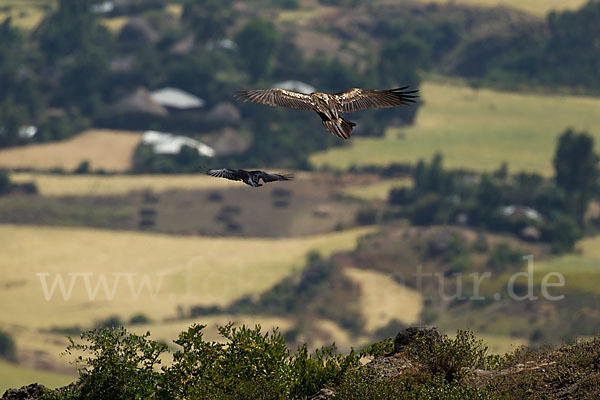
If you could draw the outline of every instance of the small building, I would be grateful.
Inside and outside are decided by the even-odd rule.
[[[207,117],[209,120],[214,121],[230,124],[235,124],[241,121],[241,113],[235,105],[230,102],[220,102],[208,112]]]
[[[125,96],[113,104],[112,108],[119,113],[134,113],[147,114],[166,117],[169,113],[166,107],[156,102],[152,97],[150,92],[146,88],[140,87],[133,92]]]
[[[150,96],[153,101],[162,106],[168,109],[179,110],[191,110],[203,107],[205,104],[204,100],[194,95],[177,88],[166,87],[161,89],[151,92]]]
[[[32,125],[28,126],[21,126],[19,129],[18,134],[19,138],[24,139],[31,139],[37,134],[38,130],[39,129],[35,126]]]
[[[196,149],[200,155],[207,157],[215,157],[215,150],[209,146],[199,141],[189,137],[176,135],[155,131],[146,131],[142,138],[142,144],[151,145],[155,154],[159,154],[174,155],[178,154],[183,146],[187,146]]]
[[[506,217],[513,218],[524,217],[537,222],[541,221],[542,217],[540,213],[536,210],[526,206],[515,205],[506,206],[501,208],[501,213]]]
[[[115,7],[115,5],[113,1],[102,1],[91,6],[91,12],[97,14],[108,14],[114,11]]]

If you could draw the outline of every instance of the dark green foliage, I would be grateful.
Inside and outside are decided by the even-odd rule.
[[[253,81],[255,81],[264,76],[268,76],[279,38],[279,35],[274,26],[271,22],[257,19],[249,22],[243,29],[236,34],[236,41],[239,46],[241,55],[246,64],[246,68],[250,75]]]
[[[423,399],[456,400],[490,400],[498,398],[490,391],[448,382],[438,377],[421,382],[417,380],[404,377],[388,378],[381,379],[377,377],[376,373],[368,368],[362,368],[351,371],[346,377],[338,389],[333,399],[346,400],[362,400],[366,399],[381,400],[419,400]]]
[[[377,210],[373,208],[362,208],[357,211],[355,218],[356,223],[359,225],[372,225],[377,223]]]
[[[83,344],[77,344],[72,341],[66,353],[84,352],[86,356],[80,356],[79,378],[72,390],[53,394],[48,398],[59,399],[71,398],[100,399],[143,399],[147,398],[176,399],[273,399],[304,398],[317,392],[321,387],[338,384],[346,372],[358,363],[358,356],[353,352],[345,356],[334,354],[334,347],[325,347],[310,355],[305,345],[294,352],[289,351],[281,334],[276,330],[263,334],[259,325],[253,329],[244,327],[235,328],[230,324],[218,329],[225,343],[207,342],[203,339],[203,325],[194,325],[180,334],[178,339],[174,341],[181,348],[173,354],[173,363],[159,371],[156,367],[161,363],[160,356],[167,351],[167,346],[150,340],[147,333],[141,336],[129,333],[123,328],[88,331],[82,334]]]
[[[76,174],[86,174],[91,172],[90,169],[90,165],[89,161],[85,160],[83,161],[72,171]]]
[[[580,225],[583,225],[583,219],[589,202],[591,197],[594,193],[598,193],[598,177],[600,176],[598,166],[599,157],[594,151],[594,140],[588,133],[576,133],[572,129],[568,129],[559,137],[556,152],[554,159],[555,178],[557,186],[563,190],[567,197],[571,213],[576,218]]]
[[[143,313],[139,313],[137,314],[136,314],[130,318],[129,323],[133,325],[138,324],[146,324],[151,322],[151,319],[144,314]]]
[[[112,329],[122,327],[124,324],[120,317],[116,315],[112,315],[99,323],[98,326],[100,328],[108,328]]]
[[[525,255],[522,251],[513,249],[506,243],[499,243],[492,251],[488,263],[494,270],[499,271],[504,271],[508,268],[513,267],[517,267],[522,266],[524,262],[523,257]]]
[[[14,338],[8,333],[0,330],[0,357],[4,358],[8,360],[15,360],[16,356],[16,344]]]
[[[561,253],[573,251],[577,240],[583,235],[580,228],[576,221],[571,217],[565,214],[560,214],[545,226],[542,232],[543,237],[547,240],[552,243],[552,248],[555,253]]]
[[[10,176],[8,172],[8,171],[0,169],[0,195],[3,194],[10,192],[12,184],[11,183]]]
[[[410,357],[423,365],[432,376],[441,376],[448,382],[457,382],[467,376],[475,369],[484,367],[486,358],[487,349],[482,340],[478,340],[471,331],[458,330],[455,338],[450,338],[444,335],[441,340],[436,340],[426,337],[420,337],[412,344],[406,350]]]
[[[75,398],[96,399],[135,399],[150,398],[156,396],[161,380],[161,375],[155,367],[161,364],[160,355],[167,351],[167,346],[156,342],[149,339],[149,333],[142,335],[131,334],[121,327],[116,329],[103,328],[82,333],[81,337],[84,343],[76,343],[72,340],[67,350],[68,354],[84,352],[85,356],[77,357],[80,364],[78,369],[79,373]],[[65,398],[58,395],[56,398]]]

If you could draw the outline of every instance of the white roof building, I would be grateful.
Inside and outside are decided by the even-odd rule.
[[[21,126],[19,129],[18,134],[19,138],[25,139],[29,139],[33,138],[36,134],[38,130],[39,129],[35,126],[30,125],[32,126]]]
[[[169,154],[171,155],[178,154],[183,146],[187,146],[196,149],[200,155],[208,157],[215,157],[215,150],[207,145],[194,139],[184,136],[179,136],[168,133],[166,133],[155,131],[146,131],[143,136],[142,143],[147,145],[151,145],[155,154]]]
[[[166,107],[184,110],[203,107],[205,105],[205,101],[191,94],[179,89],[170,87],[166,87],[161,89],[151,92],[151,96],[152,100],[161,105]]]

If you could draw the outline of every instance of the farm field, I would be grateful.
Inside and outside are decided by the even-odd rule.
[[[312,156],[311,161],[316,167],[329,166],[343,170],[353,165],[379,164],[384,165],[393,162],[415,162],[420,159],[429,159],[437,152],[443,153],[446,167],[490,171],[498,168],[503,162],[507,162],[511,172],[523,170],[548,176],[552,174],[552,160],[558,135],[569,127],[579,130],[584,130],[600,140],[600,98],[503,92],[487,89],[473,89],[464,85],[428,82],[421,85],[422,105],[414,125],[406,128],[389,128],[384,138],[368,138],[354,137],[348,147],[331,149]]]
[[[585,238],[578,242],[576,253],[559,256],[534,264],[534,270],[536,274],[536,279],[541,280],[548,272],[559,272],[564,276],[565,282],[565,288],[572,290],[579,290],[590,293],[596,294],[600,294],[600,288],[598,284],[600,280],[600,236]],[[555,277],[551,282],[556,282]]]
[[[438,3],[443,4],[451,2],[471,5],[486,6],[490,7],[500,5],[517,9],[542,16],[553,10],[572,10],[580,7],[587,3],[587,0],[418,0],[424,3]]]
[[[35,173],[10,173],[11,181],[17,183],[34,182],[42,196],[104,196],[125,195],[134,191],[150,190],[156,193],[160,193],[172,190],[218,189],[239,186],[239,182],[235,182],[224,179],[217,179],[201,174],[147,175],[70,175]]]
[[[48,387],[54,388],[66,385],[70,383],[74,380],[75,375],[69,375],[43,371],[21,367],[0,359],[0,393],[4,393],[5,390],[9,388],[16,388],[36,382],[44,385]]]
[[[241,296],[261,293],[286,276],[304,266],[304,256],[313,249],[326,256],[332,252],[353,249],[356,239],[370,230],[363,228],[336,233],[289,239],[268,239],[201,237],[182,237],[152,234],[84,229],[5,225],[0,225],[0,251],[3,255],[0,267],[5,272],[0,280],[0,324],[47,328],[54,326],[93,326],[100,320],[114,314],[126,320],[140,311],[155,321],[176,316],[178,307],[186,308],[191,305],[225,305]],[[62,278],[62,286],[56,280]],[[35,252],[26,250],[35,247]]]
[[[388,179],[370,184],[352,186],[345,189],[340,192],[345,195],[364,200],[387,200],[391,189],[399,187],[408,187],[412,186],[412,180],[409,178],[399,178],[397,179]]]
[[[381,272],[347,267],[344,272],[358,287],[360,291],[360,303],[361,313],[365,319],[367,331],[373,332],[394,320],[399,321],[407,326],[419,322],[421,312],[423,308],[421,293],[413,289],[398,283],[390,276]]]
[[[90,130],[67,140],[59,142],[36,144],[23,147],[17,147],[0,150],[0,168],[18,169],[20,168],[49,170],[55,168],[60,168],[66,171],[72,171],[84,161],[89,161],[91,170],[102,169],[109,172],[117,172],[129,170],[132,166],[132,157],[136,148],[140,142],[142,134],[136,132],[105,130]]]

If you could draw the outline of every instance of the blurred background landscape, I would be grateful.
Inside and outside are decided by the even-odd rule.
[[[68,358],[60,355],[71,337],[97,326],[123,326],[168,344],[193,322],[206,323],[208,340],[226,322],[280,328],[291,348],[306,342],[311,348],[335,342],[342,353],[392,335],[414,323],[434,324],[447,334],[468,327],[485,339],[492,352],[508,351],[512,346],[556,344],[598,334],[600,323],[600,218],[598,156],[594,141],[600,139],[600,1],[570,0],[405,0],[0,0],[0,349],[0,391],[36,381],[54,387],[74,381],[76,373]],[[236,102],[232,95],[237,89],[279,87],[303,91],[339,92],[354,87],[381,89],[409,85],[420,90],[421,99],[415,106],[363,111],[350,117],[359,124],[347,142],[327,133],[313,113]],[[204,175],[205,169],[224,167],[294,172],[297,181],[271,184],[257,189]],[[526,255],[535,258],[533,281],[538,301],[516,301],[506,295],[507,282],[514,273],[527,270]],[[549,272],[560,272],[566,283],[550,292],[565,298],[555,302],[540,295],[540,283]],[[461,286],[459,277],[491,272],[476,293],[470,279]],[[517,293],[527,294],[527,280],[517,280]],[[415,272],[438,273],[420,283]]]

